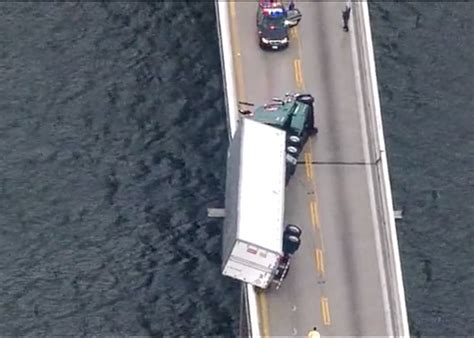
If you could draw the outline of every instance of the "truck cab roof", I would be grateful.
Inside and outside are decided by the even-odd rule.
[[[283,103],[273,103],[265,105],[256,109],[253,115],[253,119],[266,124],[272,125],[285,130],[289,131],[293,134],[297,135],[301,135],[305,129],[305,125],[310,108],[309,106],[303,103],[295,101]]]
[[[290,104],[286,103],[282,105],[279,103],[271,103],[257,108],[254,113],[254,119],[266,124],[274,125],[282,127],[286,125],[292,113],[295,108],[293,103]]]

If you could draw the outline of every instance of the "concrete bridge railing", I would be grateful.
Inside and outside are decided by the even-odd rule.
[[[386,288],[390,312],[386,316],[392,327],[394,336],[409,337],[409,330],[404,288],[395,220],[392,195],[385,142],[376,70],[368,4],[366,1],[352,3],[353,9],[352,35],[355,53],[354,58],[358,63],[353,67],[359,72],[361,85],[370,95],[361,96],[368,129],[375,133],[375,137],[370,139],[371,153],[375,166],[375,183],[380,193],[377,197],[377,215],[380,222],[378,231],[375,232],[380,235],[381,245],[381,259],[386,263],[385,270],[385,283],[389,284]]]

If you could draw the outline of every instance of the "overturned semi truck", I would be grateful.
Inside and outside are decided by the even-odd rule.
[[[242,118],[229,148],[227,167],[225,213],[223,237],[223,256],[222,271],[223,275],[248,283],[263,289],[269,287],[271,283],[283,279],[289,265],[289,258],[284,249],[284,211],[285,179],[286,166],[285,151],[286,136],[284,131],[268,125],[246,118]],[[294,241],[293,250],[299,246],[299,238],[293,235],[288,241]]]
[[[223,256],[222,271],[223,275],[248,283],[263,289],[273,284],[278,288],[288,272],[292,255],[297,251],[300,245],[301,229],[296,225],[284,223],[285,187],[295,168],[297,158],[309,136],[317,132],[314,123],[313,98],[307,95],[287,95],[283,99],[273,99],[272,103],[256,108],[254,112],[242,111],[243,115],[229,148],[227,166],[225,214],[223,237]]]

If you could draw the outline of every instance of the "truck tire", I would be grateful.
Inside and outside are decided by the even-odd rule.
[[[299,136],[295,135],[290,135],[288,139],[288,143],[292,145],[299,145],[301,142],[301,138]]]
[[[300,239],[297,237],[293,235],[285,235],[283,239],[283,253],[293,255],[298,249],[301,243]]]
[[[296,101],[301,102],[306,104],[311,105],[314,103],[314,99],[312,95],[308,94],[301,94],[297,96],[296,97]]]
[[[297,159],[293,156],[292,155],[287,153],[286,156],[286,170],[285,185],[287,185],[288,184],[290,179],[295,172],[296,170],[297,163]]]
[[[287,149],[287,153],[292,155],[296,157],[299,152],[299,149],[297,147],[293,146],[288,146]]]
[[[300,241],[300,239],[296,236],[292,234],[285,234],[284,237],[284,241],[295,243]]]
[[[297,164],[297,158],[296,158],[290,154],[287,153],[286,156],[286,162],[289,164],[296,166]]]
[[[302,232],[301,228],[293,224],[288,224],[285,229],[284,234],[285,235],[292,235],[298,237],[296,238],[300,238]]]

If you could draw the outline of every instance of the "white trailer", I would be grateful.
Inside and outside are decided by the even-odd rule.
[[[280,261],[283,256],[284,198],[285,189],[286,151],[286,131],[246,118],[241,118],[239,125],[229,148],[227,165],[225,215],[223,237],[223,257],[222,274],[261,288],[267,288],[274,278]]]

